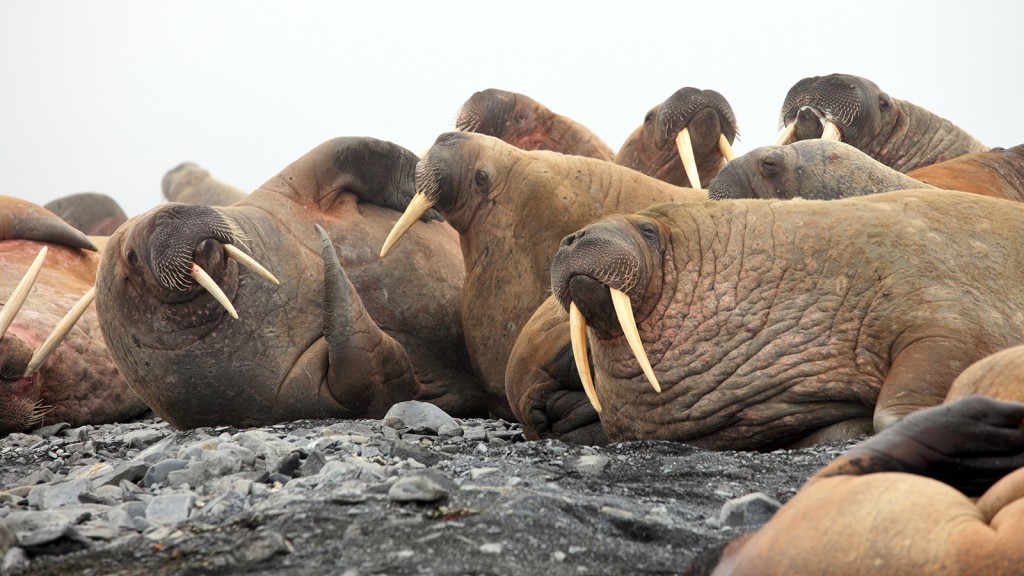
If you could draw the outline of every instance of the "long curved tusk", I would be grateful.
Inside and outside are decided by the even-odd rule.
[[[13,321],[17,313],[21,308],[25,301],[37,277],[48,250],[47,246],[43,246],[39,253],[29,268],[25,275],[8,298],[6,303],[0,312],[0,338],[3,337]]]
[[[620,290],[610,288],[611,299],[616,312],[617,318],[630,347],[644,372],[656,392],[661,393],[661,388],[651,366],[639,335],[638,330],[633,313],[629,296]]]
[[[74,305],[39,347],[33,354],[22,377],[30,377],[35,373],[56,349],[78,321],[95,298],[96,290],[94,286]]]
[[[603,411],[597,396],[596,391],[590,370],[586,346],[586,320],[573,301],[571,302],[569,312],[570,333],[572,349],[576,366],[586,394],[592,405],[599,414]]]
[[[229,299],[210,276],[198,265],[198,264],[192,263],[192,277],[211,294],[228,312],[233,318],[238,319],[238,315]]]
[[[430,200],[421,192],[417,192],[412,199],[401,217],[396,223],[386,239],[380,253],[381,258],[385,256],[391,248],[414,223],[433,206],[434,202]]]
[[[834,122],[827,119],[823,121],[823,131],[821,137],[822,140],[827,140],[842,141],[841,133]]]
[[[280,284],[279,280],[271,273],[254,259],[237,247],[231,244],[225,244],[224,247],[228,256],[265,278],[276,285]]]
[[[734,152],[731,145],[728,140],[724,134],[720,134],[719,143],[719,149],[726,161],[731,161],[735,156]]]
[[[787,125],[776,141],[774,145],[785,145],[790,143],[795,131],[796,126],[795,121]]]
[[[691,139],[689,133],[688,128],[684,128],[677,136],[676,143],[683,165],[692,188],[701,189],[701,185],[692,147]]]

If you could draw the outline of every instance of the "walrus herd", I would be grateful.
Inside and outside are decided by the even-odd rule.
[[[888,94],[867,79],[836,73],[797,81],[782,102],[779,141],[733,159],[738,122],[724,95],[686,86],[652,108],[617,152],[586,127],[524,95],[488,88],[463,103],[454,127],[420,155],[372,137],[341,137],[321,143],[248,195],[216,180],[193,163],[183,163],[164,175],[166,203],[130,218],[102,194],[79,194],[43,207],[0,196],[0,298],[0,434],[30,430],[44,422],[109,422],[130,419],[149,408],[177,429],[216,425],[254,426],[305,418],[380,418],[394,403],[414,399],[433,403],[454,416],[493,416],[521,421],[527,437],[589,444],[654,439],[684,442],[714,450],[769,450],[871,435],[819,473],[758,532],[743,536],[687,573],[744,574],[1015,574],[1024,572],[1024,247],[1024,146],[990,149],[950,121]]]

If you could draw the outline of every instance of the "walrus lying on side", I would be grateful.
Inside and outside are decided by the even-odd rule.
[[[976,575],[985,576],[1021,574],[1024,569],[1024,547],[1020,546],[1024,528],[1024,403],[1003,401],[975,394],[948,404],[915,412],[894,426],[861,443],[817,473],[759,531],[736,539],[725,548],[714,575],[800,576],[822,574],[896,576],[923,574],[942,576]]]
[[[768,449],[881,431],[912,411],[941,403],[955,377],[974,361],[1020,342],[1024,327],[1024,281],[1017,272],[1024,266],[1024,205],[945,190],[911,190],[833,201],[783,201],[739,200],[659,206],[635,215],[609,217],[566,237],[552,263],[552,293],[579,323],[589,328],[590,352],[597,376],[593,394],[602,407],[601,422],[611,440],[661,439],[682,441],[713,449]]]
[[[115,365],[102,340],[95,309],[91,304],[98,258],[94,244],[80,232],[39,206],[13,197],[0,196],[0,298],[4,299],[0,314],[0,434],[26,431],[45,422],[67,422],[74,426],[127,420],[145,411],[147,406],[131,391]]]
[[[793,85],[785,97],[780,114],[780,126],[785,128],[775,144],[783,144],[810,138],[841,140],[859,149],[880,162],[900,172],[905,172],[967,154],[985,151],[989,148],[950,121],[907,101],[893,98],[884,92],[874,83],[864,78],[845,74],[833,74],[805,78]]]
[[[685,87],[676,91],[668,98],[648,111],[642,124],[628,136],[615,157],[616,163],[678,186],[703,188],[733,156],[732,145],[738,135],[738,127],[735,115],[726,99],[716,91]]]
[[[491,88],[474,93],[461,107],[456,120],[456,129],[495,137],[524,150],[548,150],[565,154],[576,155],[611,161],[615,158],[615,152],[592,130],[568,117],[554,112],[542,104],[523,94]]]
[[[184,162],[165,173],[161,183],[163,196],[169,201],[181,203],[214,206],[226,206],[231,205],[245,197],[245,193],[230,185],[213,178],[208,171],[191,162]]]
[[[252,426],[302,418],[381,417],[394,402],[416,399],[432,402],[454,415],[484,415],[482,396],[467,360],[458,309],[464,274],[456,233],[444,222],[428,222],[409,231],[412,236],[387,262],[378,258],[376,251],[414,193],[415,154],[398,146],[371,138],[336,138],[319,145],[230,208],[167,203],[129,221],[111,237],[103,254],[97,281],[97,306],[108,347],[132,386],[160,416],[177,428],[222,424]]]
[[[581,436],[577,441],[602,442],[605,437],[579,383],[552,376],[543,369],[510,380],[505,376],[510,353],[524,326],[549,293],[551,259],[564,235],[606,214],[633,212],[659,202],[705,200],[704,192],[677,187],[616,164],[595,159],[543,151],[525,151],[493,137],[465,132],[451,132],[440,135],[416,168],[417,196],[382,248],[385,255],[406,229],[415,230],[421,225],[411,225],[422,211],[434,206],[458,232],[467,273],[461,306],[466,343],[474,368],[488,390],[490,411],[499,417],[519,419],[529,437],[558,436],[576,430]],[[569,350],[567,331],[561,330],[558,337]]]
[[[933,187],[967,192],[1016,201],[1024,200],[1024,144],[1008,149],[995,149],[963,156],[917,169],[905,174],[885,166],[853,147],[841,142],[816,139],[799,141],[789,145],[760,147],[730,161],[709,184],[708,193],[710,199],[745,198],[776,198],[837,199],[905,189]]]
[[[59,198],[48,203],[43,207],[88,236],[109,236],[123,223],[127,220],[127,216],[116,200],[105,194],[90,192],[69,195]]]

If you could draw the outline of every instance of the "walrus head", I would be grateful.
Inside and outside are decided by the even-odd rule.
[[[474,93],[463,105],[458,114],[455,125],[457,130],[480,133],[500,138],[515,131],[516,127],[526,125],[535,118],[530,108],[537,103],[526,96],[499,89],[487,89]]]
[[[631,215],[606,219],[565,237],[552,263],[551,292],[569,313],[572,345],[583,384],[596,409],[601,411],[586,357],[586,329],[589,325],[597,339],[625,338],[635,356],[635,364],[645,375],[655,390],[660,392],[660,385],[644,350],[636,318],[645,319],[657,304],[657,298],[642,295],[635,303],[629,294],[653,295],[661,292],[662,277],[659,272],[667,245],[664,239],[668,234],[664,224],[653,219]]]
[[[735,115],[726,99],[716,91],[685,87],[678,90],[663,102],[654,107],[646,114],[643,124],[632,133],[623,144],[616,158],[616,163],[632,168],[650,176],[681,186],[702,188],[701,173],[705,182],[715,175],[723,164],[733,158],[732,144],[738,135],[738,127]]]
[[[827,76],[805,78],[794,84],[787,94],[780,112],[779,124],[783,132],[776,144],[786,144],[800,139],[821,138],[842,141],[861,148],[883,128],[886,116],[892,113],[893,99],[870,80],[846,74],[832,74]]]

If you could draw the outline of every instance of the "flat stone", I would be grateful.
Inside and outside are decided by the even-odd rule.
[[[143,479],[151,465],[141,461],[127,461],[114,466],[112,470],[98,477],[93,480],[94,486],[119,485],[122,480],[126,480],[135,483]]]
[[[584,455],[579,457],[575,467],[578,472],[585,475],[598,475],[603,471],[610,461],[609,457],[601,455]]]
[[[164,494],[154,497],[146,507],[146,519],[156,524],[167,525],[179,523],[187,519],[191,512],[195,498],[193,493],[175,493],[173,494]]]
[[[385,421],[395,418],[400,419],[409,430],[408,431],[414,433],[426,433],[437,435],[440,427],[446,424],[454,423],[454,419],[437,406],[425,402],[413,401],[408,401],[394,404],[385,415]]]
[[[33,487],[28,496],[30,506],[42,510],[73,504],[81,503],[80,496],[91,488],[90,480],[84,479],[76,479],[68,481],[49,484],[41,484]]]
[[[454,482],[443,473],[435,469],[424,469],[399,478],[392,484],[388,491],[388,497],[391,501],[400,502],[437,502],[447,497],[449,493],[457,488]]]
[[[723,506],[719,516],[719,525],[731,527],[757,527],[765,523],[781,506],[779,502],[761,492],[757,492],[729,500]]]
[[[153,464],[147,471],[144,476],[143,483],[147,488],[167,480],[168,476],[171,472],[184,469],[189,464],[189,460],[177,459],[173,458],[159,461]]]

